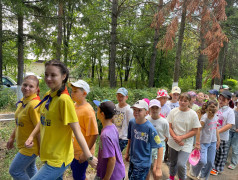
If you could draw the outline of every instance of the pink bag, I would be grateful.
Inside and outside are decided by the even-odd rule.
[[[198,149],[194,149],[190,154],[189,159],[189,163],[193,166],[197,165],[198,161],[199,163],[200,157],[200,151]]]

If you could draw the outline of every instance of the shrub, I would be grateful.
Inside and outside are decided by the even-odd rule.
[[[3,88],[5,89],[1,89],[0,92],[0,110],[7,110],[11,111],[15,110],[15,106],[17,97],[15,93],[13,93],[13,91],[8,88]]]
[[[224,84],[228,85],[231,90],[234,91],[232,90],[236,91],[238,89],[236,89],[238,84],[237,81],[238,80],[232,79],[227,79],[223,81],[223,85]]]

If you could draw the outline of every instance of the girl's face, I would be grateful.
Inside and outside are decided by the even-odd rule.
[[[191,96],[191,98],[190,103],[193,104],[195,102],[196,98],[196,96]]]
[[[161,107],[167,102],[168,98],[169,97],[164,96],[162,97],[157,98],[157,100],[159,100],[161,104]]]
[[[37,93],[38,89],[37,82],[31,79],[25,79],[22,84],[21,89],[22,92],[24,97],[25,97],[25,98]]]
[[[229,100],[223,96],[221,94],[218,99],[219,105],[220,107],[227,106],[229,104]]]
[[[190,103],[188,99],[187,98],[183,98],[179,100],[180,111],[181,110],[187,110],[188,106],[189,108],[189,103]]]
[[[202,93],[198,93],[197,95],[197,99],[200,103],[201,102],[204,100],[204,94]]]
[[[217,106],[216,105],[212,103],[212,104],[209,105],[207,109],[208,109],[209,112],[214,113],[217,111]]]
[[[51,65],[47,65],[49,66],[46,66],[45,71],[45,81],[48,87],[53,91],[60,89],[60,88],[62,85],[63,80],[66,78],[66,74],[62,75],[60,70],[59,67]]]

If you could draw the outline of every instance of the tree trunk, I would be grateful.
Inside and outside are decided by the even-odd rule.
[[[68,12],[67,16],[66,13],[63,13],[64,19],[64,62],[67,67],[68,62],[68,58],[69,44],[71,33],[72,25],[73,21],[74,5],[71,4],[71,1],[69,1],[68,7],[66,8],[68,8],[67,12]]]
[[[118,0],[113,0],[112,3],[112,9],[111,20],[112,18],[111,27],[111,51],[109,67],[110,77],[110,87],[116,87],[115,69],[116,53],[116,43],[117,39],[116,30],[117,26],[118,8]]]
[[[22,14],[18,14],[18,74],[17,85],[21,85],[23,81],[23,77],[24,63],[23,54],[24,56],[24,49],[23,32],[23,16]]]
[[[180,26],[179,33],[178,42],[176,52],[175,62],[174,73],[174,83],[176,83],[177,84],[179,79],[179,75],[180,67],[181,57],[182,47],[184,35],[185,26],[186,18],[186,14],[187,0],[184,0],[182,8],[182,14]]]
[[[155,70],[156,60],[158,49],[156,47],[158,43],[159,39],[159,31],[160,27],[156,27],[155,29],[154,40],[153,47],[153,51],[151,57],[150,66],[149,81],[149,87],[153,87],[154,86],[154,82]],[[158,14],[159,12],[162,8],[163,2],[163,0],[160,0],[159,3],[158,10]]]
[[[199,50],[199,56],[197,60],[197,69],[196,84],[196,89],[202,89],[202,78],[203,70],[203,66],[205,59],[205,55],[204,55],[200,52],[203,52],[201,51],[205,49],[205,43],[203,29],[204,31],[203,27],[203,24],[201,24],[200,35],[200,39],[201,43],[198,50]]]
[[[221,76],[220,81],[220,85],[224,84],[223,83],[223,80],[225,80],[226,76],[227,58],[228,44],[228,43],[224,41],[223,43],[224,45],[220,52],[219,57],[220,59],[221,57],[221,62],[223,62],[221,68],[221,70],[220,73],[221,71],[220,78]]]
[[[2,48],[3,44],[1,43],[3,42],[2,37],[2,1],[0,0],[0,84],[2,84],[2,71],[3,67],[2,69],[3,63]]]
[[[56,59],[60,61],[61,57],[61,53],[62,37],[62,29],[63,13],[63,0],[59,0],[58,13],[58,34],[57,38],[56,53]]]

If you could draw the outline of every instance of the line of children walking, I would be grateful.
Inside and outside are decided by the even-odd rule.
[[[154,179],[162,178],[161,168],[165,153],[165,142],[168,138],[170,165],[170,179],[173,179],[178,172],[179,179],[186,179],[186,164],[193,147],[193,137],[197,132],[196,148],[200,149],[203,154],[207,153],[209,158],[204,157],[196,167],[191,167],[191,171],[196,177],[201,170],[201,177],[207,179],[211,168],[215,151],[214,144],[219,145],[219,134],[222,143],[216,153],[215,166],[211,172],[217,174],[223,170],[229,146],[235,142],[237,133],[237,125],[230,133],[230,142],[229,138],[229,130],[234,123],[235,118],[233,110],[228,107],[231,95],[228,91],[223,91],[219,97],[220,108],[216,117],[215,113],[217,105],[216,101],[208,101],[206,114],[201,115],[202,129],[197,129],[201,127],[197,114],[191,108],[191,92],[181,94],[180,87],[173,87],[172,92],[172,100],[166,104],[168,97],[167,91],[162,89],[158,91],[156,99],[150,100],[149,105],[143,100],[139,100],[131,108],[126,102],[128,98],[128,91],[124,88],[119,88],[117,92],[118,105],[110,101],[100,102],[94,101],[98,107],[97,117],[103,124],[99,145],[98,162],[94,155],[95,143],[98,133],[98,129],[94,110],[86,100],[86,96],[90,91],[90,86],[82,80],[68,84],[72,89],[72,98],[75,102],[74,106],[65,85],[70,74],[62,62],[52,60],[45,64],[45,81],[50,90],[46,94],[41,102],[37,95],[39,81],[31,76],[26,77],[23,82],[22,91],[24,96],[16,112],[16,129],[12,134],[6,147],[11,150],[16,135],[19,152],[16,156],[9,170],[14,179],[62,179],[64,172],[70,164],[74,179],[86,179],[86,170],[89,163],[93,167],[97,167],[97,174],[95,179],[111,179],[119,180],[125,178],[125,168],[121,153],[127,144],[125,159],[130,162],[128,175],[129,179],[150,179],[150,168]],[[234,169],[237,164],[237,154],[236,147],[237,143],[232,147],[234,154],[229,168]],[[44,164],[38,172],[34,162],[40,148],[40,157]],[[27,130],[28,134],[23,134],[22,128],[28,127],[28,123],[32,126]],[[40,145],[35,137],[41,135]],[[24,114],[29,112],[30,116],[25,118]],[[219,128],[215,128],[217,117]],[[201,96],[198,103],[203,105]],[[16,166],[23,168],[16,171]],[[72,143],[72,130],[74,134]],[[214,136],[214,130],[218,133]],[[27,165],[22,164],[27,161]]]

